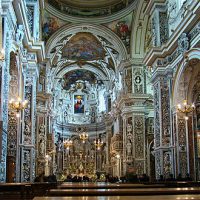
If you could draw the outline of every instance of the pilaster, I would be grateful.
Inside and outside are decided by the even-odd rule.
[[[154,151],[155,155],[156,171],[156,178],[159,179],[161,175],[167,178],[172,174],[174,175],[174,167],[173,156],[174,148],[172,142],[172,131],[171,124],[172,118],[170,109],[171,89],[171,83],[170,78],[167,74],[163,75],[162,71],[157,71],[157,75],[155,79],[153,80],[154,90],[154,106],[155,110],[154,119],[154,125],[155,129],[154,132],[155,140]]]
[[[24,97],[27,101],[28,99],[28,105],[26,109],[25,107],[23,118],[24,118],[22,126],[22,130],[20,150],[21,154],[20,156],[21,158],[21,170],[20,168],[21,174],[20,181],[23,182],[29,182],[34,180],[35,176],[35,126],[36,122],[35,118],[36,114],[36,86],[38,74],[37,69],[37,63],[33,64],[33,62],[30,62],[30,57],[28,57],[28,61],[27,68],[24,72],[25,77],[24,86]]]

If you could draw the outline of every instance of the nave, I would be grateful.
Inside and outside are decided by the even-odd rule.
[[[111,195],[121,198],[138,195],[142,198],[149,198],[158,195],[180,195],[173,198],[194,198],[186,195],[198,195],[200,176],[200,30],[200,4],[199,0],[79,0],[0,0],[0,188],[0,195],[6,198],[32,199],[38,197],[51,198],[72,196],[78,194],[86,199],[93,194],[95,198],[112,198]],[[70,182],[78,188],[64,188]],[[90,184],[97,188],[83,188]],[[114,188],[118,183],[120,188]]]

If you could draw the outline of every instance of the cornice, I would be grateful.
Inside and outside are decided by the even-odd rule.
[[[18,21],[18,24],[22,24],[24,27],[24,40],[23,38],[24,45],[30,53],[31,52],[35,52],[37,53],[38,61],[40,62],[45,59],[45,51],[44,42],[42,41],[35,41],[35,40],[31,35],[29,28],[28,21],[26,13],[26,7],[24,3],[24,1],[16,0],[13,3],[14,8],[16,12],[16,16]]]
[[[123,71],[123,70],[128,68],[131,67],[143,67],[144,65],[142,61],[144,60],[142,59],[127,59],[129,60],[125,60],[121,61],[121,62],[119,66],[119,71]]]
[[[180,24],[172,35],[169,39],[168,42],[160,47],[154,47],[148,52],[143,61],[145,65],[152,67],[156,61],[160,58],[160,59],[164,58],[169,55],[173,53],[178,46],[178,42],[177,42],[179,38],[183,32],[187,32],[187,33],[192,30],[192,29],[197,23],[199,19],[200,13],[200,2],[194,2],[193,5],[191,5],[189,13],[186,15]]]
[[[165,4],[166,0],[150,0],[149,2],[148,0],[145,8],[144,11],[143,11],[145,15],[151,15],[155,9],[157,5],[158,6]]]
[[[63,127],[63,131],[69,131],[73,134],[79,134],[76,132],[76,128],[77,126],[84,127],[85,127],[87,133],[90,135],[97,134],[95,133],[99,134],[106,131],[106,128],[105,123],[101,122],[100,123],[88,124],[81,124],[83,125],[79,124],[78,125],[76,124],[72,124],[68,123],[68,124],[57,123],[56,126],[58,130],[62,131],[62,127]]]
[[[147,94],[140,94],[142,95],[134,94],[130,94],[126,95],[120,96],[120,100],[118,102],[119,108],[121,112],[121,116],[124,116],[122,115],[135,112],[138,113],[144,112],[146,113],[149,108],[150,110],[153,106],[153,99],[151,95]],[[151,102],[148,102],[149,101]]]
[[[109,16],[95,17],[87,18],[81,17],[77,17],[65,14],[56,9],[50,5],[46,2],[45,5],[46,10],[56,17],[60,18],[62,20],[73,23],[85,23],[86,20],[86,18],[88,23],[103,24],[111,22],[122,18],[126,16],[130,13],[136,8],[137,4],[138,1],[136,0],[126,8],[120,11]]]

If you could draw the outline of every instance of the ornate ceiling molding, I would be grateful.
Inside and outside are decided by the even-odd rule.
[[[104,84],[108,86],[115,78],[115,71],[118,69],[120,61],[127,60],[128,54],[125,46],[120,38],[113,32],[108,28],[101,25],[82,24],[70,25],[66,25],[62,27],[50,37],[46,45],[46,54],[49,61],[49,66],[51,69],[49,75],[53,81],[54,86],[58,85],[58,80],[62,79],[63,75],[70,71],[83,68],[92,72],[98,76],[100,80],[104,81]],[[70,42],[72,37],[78,33],[91,33],[100,42],[102,46],[106,51],[106,58],[102,58],[94,60],[83,61],[82,63],[79,63],[79,60],[70,60],[62,56],[62,50],[64,46]],[[112,59],[113,63],[113,69],[108,59]]]
[[[108,16],[109,15],[96,17],[90,17],[92,18],[87,17],[87,22],[89,23],[102,24],[108,23],[114,21],[118,19],[120,19],[126,16],[136,8],[137,4],[137,2],[139,1],[135,0],[127,7],[115,13]],[[45,2],[45,7],[48,12],[49,12],[53,15],[61,19],[62,20],[74,23],[85,23],[86,19],[86,18],[82,17],[73,16],[63,13],[52,6],[50,4],[46,3]]]
[[[121,39],[112,31],[108,28],[104,26],[100,25],[90,24],[79,24],[73,25],[69,24],[71,25],[66,25],[61,28],[50,37],[46,45],[46,51],[47,57],[50,57],[50,53],[53,48],[57,46],[61,40],[70,35],[74,35],[79,32],[86,32],[91,33],[95,36],[99,36],[106,39],[106,40],[110,42],[119,54],[120,55],[119,59],[122,60],[127,60],[128,56],[128,54],[125,46]]]

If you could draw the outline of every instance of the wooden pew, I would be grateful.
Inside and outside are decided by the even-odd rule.
[[[147,184],[127,184],[107,183],[70,183],[66,182],[57,187],[60,189],[115,189],[135,188],[161,188],[166,187],[165,184],[151,184],[153,185]]]
[[[57,187],[57,183],[53,183],[45,182],[43,183],[1,183],[0,186],[0,199],[3,200],[7,200],[5,199],[12,200],[30,200],[28,199],[32,200],[35,196],[46,196],[49,190]]]
[[[154,195],[166,195],[185,194],[200,194],[200,188],[198,187],[193,188],[193,187],[187,188],[189,187],[185,188],[145,188],[125,189],[51,189],[48,194],[48,196],[94,196],[129,196]]]
[[[29,188],[25,186],[29,184],[23,183],[1,183],[0,186],[0,199],[10,199],[8,200],[14,199],[16,200],[25,199],[26,197],[27,188]]]
[[[198,200],[200,199],[200,195],[159,195],[157,196],[156,197],[156,199],[161,200],[185,200],[187,199]],[[117,200],[146,200],[147,198],[147,196],[104,196],[103,199],[106,200]],[[35,197],[33,200],[71,200],[71,197],[44,197],[46,198],[42,197]],[[91,196],[93,197],[89,196],[85,197],[86,196],[82,197],[73,197],[73,200],[86,200],[84,199],[91,200],[102,200],[102,197],[95,196],[97,197]],[[155,200],[155,197],[155,196],[148,196],[148,200]]]
[[[55,188],[57,188],[57,183],[43,182],[39,183],[41,182],[36,182],[38,183],[32,183],[31,185],[31,189],[32,195],[33,197],[38,196],[46,196],[49,190]]]

